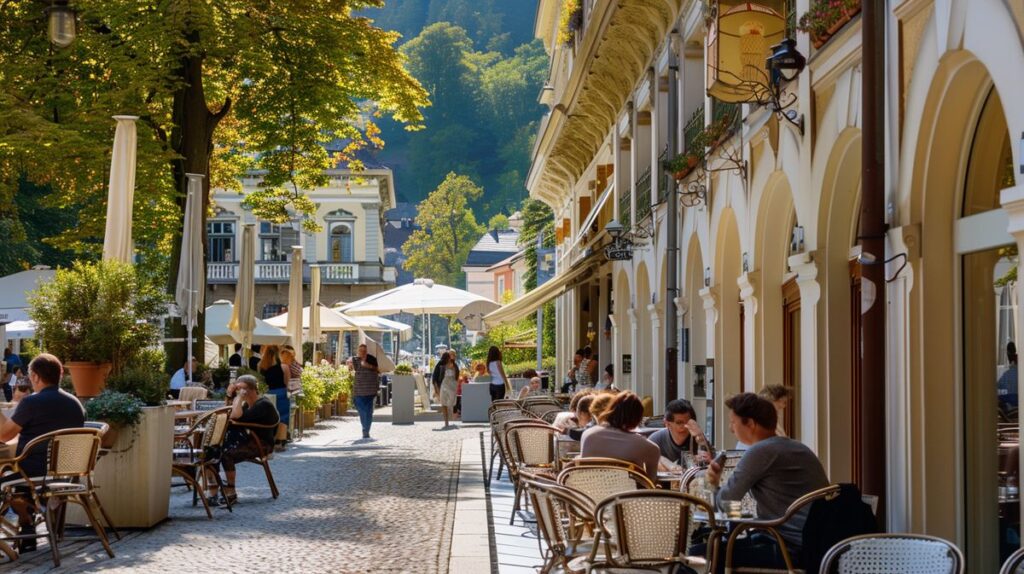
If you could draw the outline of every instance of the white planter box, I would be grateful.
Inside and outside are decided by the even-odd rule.
[[[145,407],[142,419],[135,429],[122,429],[111,452],[98,461],[94,478],[99,499],[116,528],[149,528],[166,519],[168,515],[170,491],[174,417],[174,408],[169,406]],[[75,505],[68,505],[68,523],[84,524],[88,522],[83,512]]]
[[[473,382],[462,386],[462,409],[461,420],[464,422],[488,422],[488,412],[491,402],[489,382]]]
[[[412,375],[391,375],[392,393],[392,424],[413,424],[415,411],[415,392],[417,385],[417,379]]]

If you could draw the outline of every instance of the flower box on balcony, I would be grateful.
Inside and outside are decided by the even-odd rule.
[[[812,44],[816,50],[824,45],[830,38],[836,34],[855,16],[860,12],[861,6],[860,0],[815,0],[809,10],[800,17],[797,28],[811,35]]]

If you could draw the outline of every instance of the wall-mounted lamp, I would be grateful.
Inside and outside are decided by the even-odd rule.
[[[862,252],[857,258],[858,263],[862,265],[872,265],[881,264],[886,265],[900,258],[904,259],[902,263],[891,278],[886,278],[884,282],[890,283],[896,280],[899,275],[909,262],[907,254],[905,252],[897,254],[881,262],[877,260],[876,256],[869,252]]]
[[[613,219],[605,225],[605,230],[611,238],[611,243],[604,248],[606,258],[612,261],[619,261],[631,259],[634,248],[632,241],[626,235],[626,228],[617,220]]]

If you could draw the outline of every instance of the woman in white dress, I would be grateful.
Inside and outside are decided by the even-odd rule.
[[[457,401],[457,383],[459,370],[454,358],[454,354],[450,352],[442,356],[441,363],[444,375],[441,385],[440,392],[440,399],[441,409],[444,419],[444,428],[450,427],[450,417]]]

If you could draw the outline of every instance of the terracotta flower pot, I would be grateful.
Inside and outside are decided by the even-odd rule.
[[[122,429],[121,425],[110,424],[107,431],[103,436],[101,442],[101,447],[105,449],[111,449],[116,443],[120,435]]]
[[[336,399],[338,416],[343,416],[347,414],[349,403],[349,396],[345,393],[340,393]]]
[[[308,410],[302,410],[303,424],[305,428],[312,428],[315,424],[315,410],[310,409]]]
[[[64,364],[71,376],[72,382],[76,396],[83,398],[98,396],[105,387],[105,381],[110,372],[112,367],[111,363],[100,363],[73,361]]]

